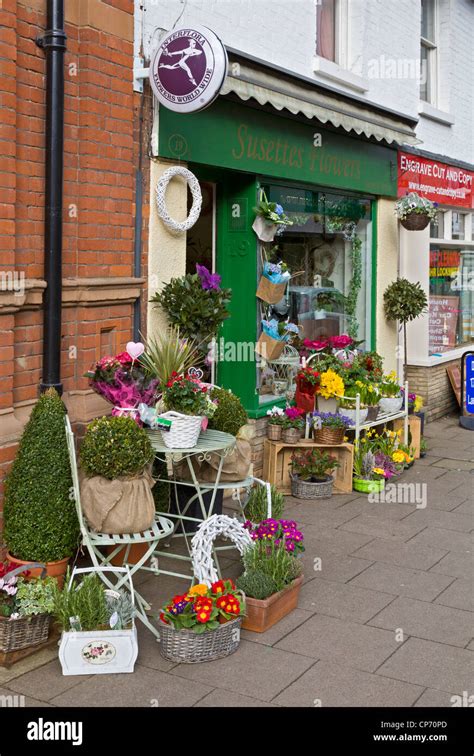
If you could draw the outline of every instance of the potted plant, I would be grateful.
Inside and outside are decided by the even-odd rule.
[[[317,397],[317,401],[318,411],[334,413],[337,411],[338,402],[338,398],[344,395],[344,380],[333,369],[329,369],[320,374],[320,378],[319,391]]]
[[[308,499],[330,497],[332,493],[334,479],[330,473],[338,467],[339,463],[335,457],[320,449],[312,448],[293,453],[291,459],[291,471],[290,475],[292,495],[298,498]]]
[[[290,342],[291,338],[295,335],[299,334],[299,327],[290,322],[273,320],[262,320],[262,332],[255,347],[255,352],[268,361],[276,360],[281,354],[286,344]]]
[[[351,420],[352,426],[355,426],[357,419],[357,411],[356,407],[357,403],[357,395],[359,395],[360,406],[359,404],[360,412],[359,421],[361,425],[366,421],[368,413],[368,407],[362,403],[360,396],[360,391],[356,384],[347,382],[345,385],[344,396],[339,401],[339,408],[338,412],[342,413],[346,417]]]
[[[353,484],[354,490],[364,493],[373,493],[382,491],[385,486],[385,481],[386,475],[384,469],[377,466],[374,452],[369,449],[366,452],[362,444],[355,448],[354,463],[354,475]]]
[[[420,457],[423,458],[426,456],[428,450],[427,446],[427,442],[423,436],[420,441]]]
[[[267,486],[255,485],[252,488],[245,504],[245,516],[247,521],[253,524],[257,524],[267,519],[268,513]],[[272,518],[277,520],[281,518],[284,510],[284,495],[279,492],[273,484],[270,488],[271,494],[271,508]]]
[[[302,417],[304,413],[301,409],[294,407],[287,407],[284,411],[284,418],[282,426],[282,439],[284,443],[294,444],[298,442],[303,434],[304,424]]]
[[[193,448],[197,443],[204,419],[210,411],[209,403],[208,388],[189,376],[174,374],[169,380],[163,389],[162,401],[167,411],[158,416],[159,425],[165,445],[170,448]]]
[[[343,443],[346,430],[352,425],[352,420],[346,416],[342,414],[314,412],[312,416],[313,438],[315,442],[319,444],[336,445]]]
[[[272,242],[278,230],[283,228],[286,225],[292,225],[293,223],[285,214],[282,206],[274,202],[269,202],[263,189],[260,190],[260,200],[258,204],[254,209],[256,217],[253,223],[252,228],[260,240],[264,242]]]
[[[384,293],[384,309],[387,320],[392,321],[397,321],[403,326],[404,342],[404,375],[406,380],[407,366],[407,323],[415,319],[425,312],[428,305],[428,301],[425,293],[421,286],[418,282],[414,283],[402,278],[398,278],[397,280],[388,286]]]
[[[133,672],[138,653],[133,587],[130,576],[128,575],[129,588],[108,589],[99,576],[97,568],[75,568],[67,580],[63,591],[55,587],[53,613],[56,621],[62,630],[59,651],[59,657],[63,675],[105,674]],[[108,568],[119,575],[128,571],[126,568]],[[75,579],[79,574],[83,575],[79,580]]]
[[[0,563],[0,652],[6,654],[43,643],[48,639],[53,602],[54,588],[56,580],[50,577],[26,579],[28,575],[21,575],[26,571],[25,567],[16,568],[10,563]],[[38,564],[38,568],[44,567]]]
[[[380,409],[382,413],[392,414],[400,411],[403,403],[403,396],[394,371],[391,372],[391,373],[383,377],[379,385],[380,391]]]
[[[267,439],[277,441],[281,439],[283,426],[285,419],[285,414],[283,409],[277,406],[275,406],[267,411],[268,422],[267,427]]]
[[[320,372],[304,364],[296,375],[296,388],[295,399],[297,406],[303,409],[307,412],[313,412],[315,407],[315,397],[319,387],[320,381]]]
[[[367,421],[376,420],[379,413],[380,405],[379,407],[380,394],[376,384],[369,381],[363,381],[357,380],[356,385],[359,390],[361,403],[367,407]]]
[[[415,192],[409,192],[395,203],[395,212],[403,227],[411,231],[419,231],[424,229],[436,216],[438,204],[420,196]]]
[[[285,263],[281,261],[276,263],[265,261],[263,265],[262,275],[257,289],[256,296],[263,301],[269,304],[276,304],[281,300],[285,293],[285,289],[291,277],[288,267]]]
[[[45,564],[46,574],[62,579],[69,559],[79,544],[79,525],[74,502],[70,494],[73,486],[65,430],[64,417],[66,410],[60,397],[54,389],[49,389],[38,400],[25,427],[14,462],[6,480],[4,507],[4,538],[8,549],[7,560],[17,566],[27,566],[33,562]],[[41,573],[41,568],[30,568],[30,577],[38,577]]]
[[[140,362],[148,374],[158,380],[160,386],[164,386],[168,382],[172,375],[187,374],[190,368],[197,367],[203,362],[204,356],[200,351],[198,342],[192,338],[182,336],[178,326],[170,326],[154,338],[150,337],[147,341],[144,353],[140,358]]]
[[[256,632],[264,632],[297,607],[300,589],[303,581],[302,564],[297,555],[304,550],[303,535],[294,521],[278,520],[272,518],[263,521],[257,526],[252,526],[250,522],[245,523],[255,543],[254,547],[247,550],[243,556],[244,572],[236,581],[236,586],[246,594],[246,615],[242,628]]]
[[[162,608],[159,619],[160,641],[160,654],[170,661],[181,663],[205,662],[224,657],[236,651],[240,642],[240,629],[245,611],[245,600],[231,579],[215,581],[210,587],[204,584],[199,584],[192,587],[184,594],[175,596]]]

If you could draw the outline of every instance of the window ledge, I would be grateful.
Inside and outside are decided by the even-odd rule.
[[[333,62],[319,56],[315,56],[313,60],[313,72],[318,76],[333,81],[357,92],[364,93],[368,91],[368,85],[365,79],[345,69]]]
[[[461,358],[464,352],[473,350],[474,344],[466,344],[461,347],[442,353],[439,357],[432,355],[426,358],[414,359],[409,359],[408,363],[409,366],[424,367],[431,367]]]
[[[451,114],[444,111],[440,110],[429,103],[424,101],[420,101],[418,109],[418,112],[421,116],[434,121],[442,124],[451,126],[455,123],[455,119]]]

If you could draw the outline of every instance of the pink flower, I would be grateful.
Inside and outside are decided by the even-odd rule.
[[[132,357],[128,354],[129,353],[125,351],[117,355],[115,359],[122,365],[128,365],[132,363]]]
[[[329,340],[323,340],[321,341],[305,339],[302,344],[309,349],[319,351],[326,348],[329,344]]]
[[[343,349],[353,344],[353,339],[346,334],[344,334],[337,336],[333,336],[329,338],[329,342],[332,348],[337,349]]]

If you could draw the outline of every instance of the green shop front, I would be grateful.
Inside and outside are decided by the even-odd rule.
[[[255,344],[261,332],[261,318],[289,319],[300,327],[301,338],[313,341],[348,332],[367,350],[381,347],[376,338],[377,299],[377,199],[396,197],[396,150],[334,129],[320,128],[317,121],[254,107],[220,97],[211,107],[198,113],[181,115],[160,107],[158,122],[158,158],[187,166],[199,179],[204,196],[201,217],[186,235],[186,272],[195,272],[196,261],[220,273],[223,286],[232,288],[231,317],[223,323],[215,349],[216,367],[214,381],[238,393],[252,419],[264,418],[268,408],[283,397],[275,388],[277,374],[270,363],[256,359]],[[287,263],[292,276],[283,299],[271,307],[255,297],[264,259],[279,259]],[[269,243],[261,243],[252,229],[255,207],[263,189],[268,200],[280,203],[292,221]]]

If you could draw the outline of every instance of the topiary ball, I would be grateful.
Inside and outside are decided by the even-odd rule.
[[[213,388],[211,395],[211,399],[218,402],[216,410],[209,422],[209,428],[227,433],[236,436],[241,427],[247,423],[248,417],[240,399],[233,393],[229,390],[222,388]]]
[[[80,460],[82,468],[86,475],[90,477],[99,475],[111,480],[124,476],[132,476],[142,472],[148,463],[152,460],[154,452],[146,432],[130,417],[103,417],[95,420],[89,424],[80,451]]]

